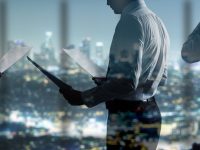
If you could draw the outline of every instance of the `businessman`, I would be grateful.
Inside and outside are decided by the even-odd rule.
[[[99,81],[95,80],[98,86],[83,92],[78,91],[72,88],[67,88],[60,89],[60,91],[68,102],[73,105],[86,105],[90,107],[96,106],[100,103],[105,102],[108,110],[107,133],[107,150],[123,150],[142,149],[155,150],[157,146],[160,134],[161,118],[160,112],[155,100],[154,96],[159,85],[164,85],[167,77],[167,68],[166,57],[169,46],[169,38],[165,27],[161,20],[149,9],[147,7],[144,0],[107,0],[107,4],[113,9],[115,14],[120,14],[121,17],[116,27],[111,46],[110,51],[108,71],[107,73],[106,80]]]
[[[181,53],[182,54],[182,58],[187,62],[190,63],[194,63],[200,61],[200,23],[199,23],[192,33],[191,33],[186,41],[183,45]]]

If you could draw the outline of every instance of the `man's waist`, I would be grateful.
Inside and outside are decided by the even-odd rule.
[[[127,101],[129,100],[116,99],[111,101],[107,101],[106,104],[106,108],[107,108],[109,112],[127,111],[131,111],[135,112],[142,111],[142,109],[140,109],[140,105],[141,106],[147,105],[151,103],[155,103],[155,99],[156,98],[152,97],[146,100],[137,100]]]

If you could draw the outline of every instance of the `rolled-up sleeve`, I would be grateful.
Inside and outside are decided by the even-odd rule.
[[[110,61],[109,67],[108,77],[115,78],[124,78],[132,80],[132,83],[135,90],[138,86],[139,80],[142,70],[142,66],[144,39],[142,26],[139,20],[135,17],[131,15],[127,15],[121,19],[116,29],[115,35],[114,36],[110,54],[112,58],[112,61]]]
[[[121,18],[116,28],[111,47],[110,51],[109,70],[107,74],[107,81],[103,85],[95,87],[86,91],[82,92],[82,98],[85,104],[89,107],[91,107],[103,102],[111,100],[116,99],[122,98],[132,91],[136,89],[138,85],[140,76],[142,69],[143,42],[143,36],[142,27],[138,19],[131,15],[128,15]]]
[[[182,57],[185,61],[189,63],[193,63],[199,61],[200,61],[200,22],[197,27],[195,29],[189,36],[187,40],[183,45],[181,53]]]

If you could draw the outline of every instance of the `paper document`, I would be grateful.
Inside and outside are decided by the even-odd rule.
[[[28,57],[26,58],[36,67],[48,78],[55,84],[60,88],[65,89],[65,88],[70,89],[71,87],[66,84],[61,80],[59,79],[55,76],[43,68],[35,62]]]
[[[89,58],[83,53],[79,50],[75,49],[63,49],[65,53],[69,56],[81,67],[91,75],[94,77],[105,77],[107,72],[106,70],[100,67],[96,64]]]
[[[3,73],[5,71],[14,64],[20,59],[27,53],[31,50],[31,47],[20,46],[16,46],[15,48],[7,52],[0,60],[0,72]]]

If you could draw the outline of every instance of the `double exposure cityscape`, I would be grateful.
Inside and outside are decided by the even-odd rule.
[[[29,62],[24,57],[10,68],[4,75],[0,81],[0,149],[3,150],[100,150],[106,150],[105,138],[106,136],[106,129],[107,111],[104,103],[92,108],[88,108],[84,105],[80,107],[76,106],[72,106],[59,94],[59,89]],[[200,65],[197,63],[189,65],[182,61],[180,56],[170,53],[169,60],[176,57],[173,61],[169,61],[168,66],[168,77],[167,86],[159,88],[156,98],[162,117],[162,123],[161,136],[159,141],[158,150],[190,150],[193,144],[200,142]],[[76,89],[83,91],[95,86],[91,76],[68,56],[62,52],[62,48],[66,48],[72,50],[79,49],[92,61],[101,67],[107,69],[108,60],[109,44],[104,41],[104,38],[97,38],[89,33],[81,38],[83,40],[69,41],[70,37],[67,33],[69,23],[73,18],[68,19],[65,13],[69,12],[71,0],[60,0],[57,2],[50,0],[58,6],[60,24],[58,28],[60,33],[60,42],[56,41],[57,34],[47,28],[41,31],[41,41],[37,40],[39,44],[34,46],[39,50],[32,50],[29,54],[33,60],[40,64],[50,72]],[[14,14],[9,9],[13,8],[15,4],[14,0],[0,0],[0,46],[0,56],[17,45],[28,45],[27,40],[23,40],[14,35],[14,30],[10,24],[8,29],[7,24],[2,22],[8,22],[9,18]],[[152,126],[141,126],[141,128],[149,129],[153,129]],[[192,5],[193,0],[189,4],[180,2],[180,5]],[[44,4],[48,5],[48,1],[42,0]],[[152,141],[147,136],[144,140]],[[31,25],[30,30],[35,27]],[[86,22],[92,20],[82,20]],[[189,25],[187,28],[193,28]],[[31,43],[31,37],[28,41]],[[90,4],[90,0],[86,0]],[[80,24],[80,28],[84,29]],[[37,1],[38,5],[41,3]]]

